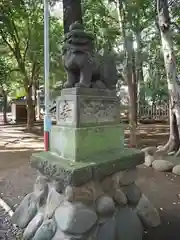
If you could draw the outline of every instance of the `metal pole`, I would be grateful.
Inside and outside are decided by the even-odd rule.
[[[49,134],[51,127],[51,120],[49,114],[49,5],[48,0],[44,0],[44,81],[45,99],[45,106],[44,125],[44,150],[47,151],[49,150]]]

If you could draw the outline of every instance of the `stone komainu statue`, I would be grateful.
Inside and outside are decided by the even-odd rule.
[[[115,58],[113,53],[105,52],[103,56],[94,52],[94,39],[92,34],[85,31],[83,27],[80,23],[76,22],[70,26],[69,32],[65,35],[65,42],[63,50],[63,61],[65,69],[67,73],[67,81],[64,86],[65,88],[80,87],[95,88],[106,89],[110,89],[112,90],[116,88],[116,84],[118,80],[116,67]]]

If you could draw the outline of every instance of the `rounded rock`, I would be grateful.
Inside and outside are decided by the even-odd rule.
[[[100,225],[98,229],[96,239],[99,240],[115,240],[116,238],[116,222],[114,218],[111,218],[106,221],[105,222],[105,223]]]
[[[144,161],[145,166],[149,167],[152,166],[152,162],[153,163],[155,159],[154,160],[154,156],[148,154],[148,155],[145,156],[145,163]]]
[[[159,226],[161,222],[159,214],[155,207],[154,207],[145,195],[143,194],[135,210],[140,218],[142,222],[145,227],[150,228]]]
[[[21,228],[26,228],[30,221],[33,219],[37,212],[37,201],[33,193],[31,193],[25,196],[25,197],[17,208],[15,212],[12,217],[12,222],[16,225]]]
[[[140,188],[134,183],[134,184],[128,186],[122,187],[122,189],[126,196],[129,204],[135,205],[138,204],[139,201],[142,195]]]
[[[40,202],[39,200],[39,205],[43,205],[45,202],[47,198],[48,194],[48,189],[49,191],[48,187],[47,180],[46,178],[42,176],[38,176],[34,185],[34,194],[38,199],[39,197]]]
[[[48,220],[45,220],[37,231],[33,239],[34,240],[51,240],[55,234],[56,232],[56,224],[54,220],[52,219]]]
[[[176,165],[173,169],[172,172],[177,175],[180,175],[180,165]]]
[[[35,234],[38,228],[39,228],[43,221],[44,217],[43,213],[38,213],[31,221],[28,225],[24,232],[23,236],[23,240],[28,240],[32,239],[32,238]]]
[[[95,212],[84,205],[79,203],[73,204],[66,202],[56,209],[55,214],[55,219],[58,227],[64,232],[66,232],[70,234],[80,235],[85,233],[88,231],[96,224],[97,220],[97,216]]]
[[[117,212],[115,216],[116,222],[116,227],[117,235],[118,235],[117,239],[128,240],[142,240],[144,231],[141,223],[136,213],[131,209],[127,207],[123,208],[122,208]]]
[[[120,205],[126,205],[127,203],[127,198],[123,191],[120,189],[116,189],[114,197],[114,200]]]
[[[55,211],[60,205],[64,200],[64,199],[63,195],[62,195],[57,192],[56,192],[55,188],[52,187],[50,191],[49,192],[47,199],[45,210],[45,218],[49,218],[48,219],[52,218],[53,215]]]
[[[147,155],[152,155],[153,156],[157,150],[157,148],[155,147],[149,146],[151,147],[147,147],[141,150],[142,151]]]
[[[171,171],[174,166],[175,165],[171,162],[166,160],[156,160],[152,163],[152,167],[156,170],[162,172],[164,172]]]
[[[133,170],[128,170],[119,172],[113,175],[113,180],[116,186],[126,186],[131,184],[135,182],[137,174],[137,170],[135,169],[131,169]]]
[[[112,198],[108,196],[103,196],[99,197],[96,201],[96,210],[99,215],[104,216],[108,216],[113,214],[115,210],[115,204]]]

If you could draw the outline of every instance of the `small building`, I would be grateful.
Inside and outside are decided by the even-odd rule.
[[[11,109],[12,117],[12,121],[18,123],[22,123],[27,122],[27,103],[25,99],[24,98],[21,98],[13,100],[11,102]],[[34,120],[36,119],[35,114],[35,108],[34,111]]]

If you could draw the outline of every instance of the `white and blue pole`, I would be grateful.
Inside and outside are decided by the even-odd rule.
[[[49,150],[49,138],[51,126],[51,120],[49,112],[49,5],[48,0],[44,0],[44,79],[45,101],[45,106],[44,125],[44,150],[47,151]]]

